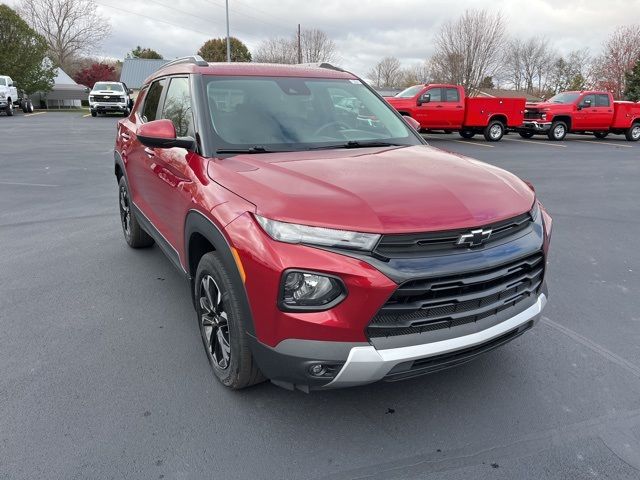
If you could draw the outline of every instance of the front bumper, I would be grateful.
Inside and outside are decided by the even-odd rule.
[[[532,130],[538,132],[547,132],[551,127],[551,122],[542,122],[527,120],[523,121],[523,130]]]
[[[127,110],[127,103],[107,103],[93,102],[89,104],[91,110],[100,111],[116,111],[123,112]]]

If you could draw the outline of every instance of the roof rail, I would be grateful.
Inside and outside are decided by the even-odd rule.
[[[328,69],[342,72],[346,72],[345,70],[339,67],[338,67],[326,62],[317,62],[313,63],[307,63],[295,64],[302,67],[311,67]]]
[[[198,66],[207,66],[209,65],[201,56],[197,55],[191,55],[193,56],[188,56],[176,59],[165,64],[162,68],[167,68],[165,67],[181,64],[194,64]]]

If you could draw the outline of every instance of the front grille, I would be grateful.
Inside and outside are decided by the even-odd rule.
[[[119,96],[115,96],[109,95],[110,96],[102,95],[96,95],[95,97],[95,101],[100,102],[104,102],[108,103],[111,102],[116,103],[121,101],[121,99]]]
[[[541,118],[541,112],[537,110],[525,110],[524,117],[526,119],[536,120]]]
[[[419,256],[429,253],[464,248],[456,244],[461,235],[469,233],[470,228],[445,231],[413,234],[384,235],[380,240],[374,251],[379,257],[392,258]],[[484,229],[490,228],[492,232],[490,238],[482,245],[487,246],[499,241],[516,235],[530,226],[533,220],[531,214],[527,212],[518,216],[499,222],[478,227]]]
[[[455,327],[483,319],[512,307],[536,294],[542,283],[545,265],[543,253],[538,252],[527,257],[498,266],[462,274],[413,280],[401,284],[368,325],[366,334],[371,338],[376,338],[412,334]]]

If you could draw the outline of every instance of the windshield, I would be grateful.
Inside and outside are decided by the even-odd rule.
[[[417,85],[409,87],[395,96],[397,98],[412,98],[418,94],[424,87],[424,85]]]
[[[98,82],[94,85],[93,89],[96,90],[104,90],[118,92],[122,92],[123,88],[122,84],[118,83]]]
[[[221,149],[253,149],[252,151],[302,150],[321,148],[362,146],[369,144],[417,145],[422,143],[387,104],[380,99],[358,80],[287,77],[229,77],[207,76],[205,82],[212,126],[222,145]]]
[[[572,103],[581,95],[577,92],[564,92],[566,93],[561,93],[554,96],[549,99],[548,102],[552,103],[567,104]]]

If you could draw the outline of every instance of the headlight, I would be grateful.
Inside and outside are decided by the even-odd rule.
[[[308,226],[271,220],[261,216],[255,215],[256,219],[268,235],[275,240],[287,243],[298,244],[309,244],[313,245],[345,248],[368,251],[371,251],[381,236],[377,234],[364,233]]]
[[[290,270],[286,270],[282,278],[279,302],[280,308],[285,311],[290,310],[325,310],[333,307],[339,303],[347,295],[342,281],[336,277],[329,276],[313,272]]]
[[[546,120],[547,116],[547,114],[546,113],[542,113],[541,115],[541,119],[544,120]]]
[[[94,100],[95,102],[95,97],[93,96],[89,96],[89,101],[93,102]]]

